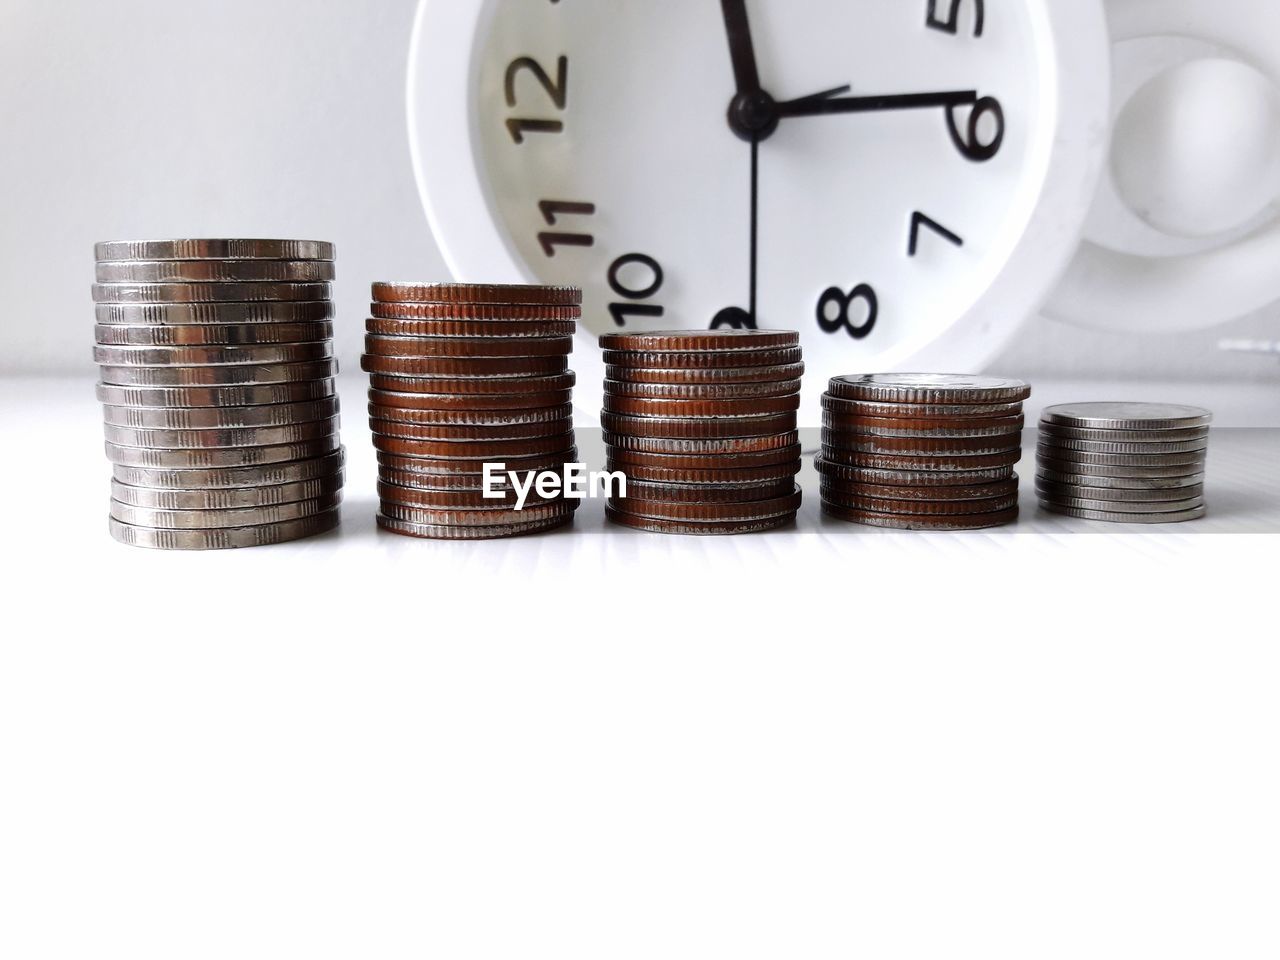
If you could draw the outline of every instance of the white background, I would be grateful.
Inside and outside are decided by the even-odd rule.
[[[82,466],[100,438],[89,391],[91,242],[108,236],[256,234],[333,238],[340,247],[343,357],[353,370],[369,279],[444,275],[413,189],[402,115],[410,1],[0,2],[0,290],[0,368],[83,373],[36,389],[32,406],[0,408],[4,551],[0,560],[0,956],[5,959],[577,958],[1010,958],[1268,958],[1280,956],[1280,810],[1274,538],[1181,535],[809,536],[701,541],[597,535],[522,543],[517,550],[405,542],[368,533],[371,476],[353,477],[344,533],[291,548],[180,556],[117,548],[105,539],[106,474]],[[1034,323],[997,366],[1018,374],[1274,376],[1275,364],[1213,354],[1218,335],[1266,334],[1267,318],[1155,343]],[[86,391],[51,429],[38,419],[60,391]]]

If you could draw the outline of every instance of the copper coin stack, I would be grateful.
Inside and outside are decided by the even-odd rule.
[[[110,532],[116,539],[132,545],[168,549],[212,549],[260,545],[307,537],[338,526],[343,477],[332,339],[334,251],[329,243],[293,240],[190,239],[106,242],[96,245],[96,358],[101,373],[97,394],[104,406],[106,453],[113,466]]]
[[[790,331],[725,330],[721,331],[669,331],[601,336],[606,375],[602,421],[609,468],[627,476],[626,497],[610,497],[605,514],[615,523],[654,532],[703,535],[748,533],[771,529],[793,522],[802,498],[796,482],[801,454],[796,422],[803,362],[797,333]]]
[[[817,460],[824,512],[833,517],[872,526],[918,530],[959,530],[987,528],[1011,523],[1018,517],[1018,479],[1013,469],[1021,458],[1022,404],[1031,388],[1021,381],[977,376],[938,374],[872,374],[833,378],[823,398],[822,454]]]
[[[581,314],[581,289],[561,286],[424,283],[374,283],[362,368],[370,374],[369,415],[379,467],[379,528],[395,533],[433,539],[491,539],[544,531],[570,524],[578,502],[558,494],[542,498],[532,489],[520,510],[516,491],[507,483],[498,499],[484,496],[485,464],[503,464],[526,482],[537,471],[563,472],[565,464],[577,462],[571,407],[574,375],[567,367],[576,323]]]

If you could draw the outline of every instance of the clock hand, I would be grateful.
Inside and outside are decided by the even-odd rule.
[[[742,95],[757,93],[761,91],[753,42],[746,10],[746,0],[721,0],[722,11],[727,33],[736,84],[737,94]]]
[[[951,108],[962,105],[976,103],[979,99],[976,91],[970,90],[893,95],[877,95],[854,97],[834,97],[818,95],[786,101],[776,104],[777,115],[782,118],[812,116],[831,114],[877,112],[932,108]]]

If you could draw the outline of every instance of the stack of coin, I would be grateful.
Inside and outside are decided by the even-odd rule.
[[[1013,469],[1021,457],[1022,403],[1030,394],[1030,387],[1021,381],[977,376],[940,374],[872,374],[833,378],[824,397],[822,453],[815,464],[822,478],[821,494],[825,513],[841,519],[879,527],[928,530],[982,529],[1010,523],[1018,516],[1018,479]]]
[[[96,245],[96,360],[101,371],[97,393],[104,406],[106,450],[113,467],[110,532],[117,540],[134,545],[170,549],[210,549],[259,545],[303,538],[337,526],[343,479],[332,339],[330,280],[334,277],[333,245],[311,240],[193,240],[107,242]]]
[[[541,496],[531,488],[520,510],[518,492],[507,482],[497,498],[485,497],[485,464],[502,464],[524,483],[548,470],[563,475],[565,465],[577,461],[571,405],[574,376],[567,366],[582,296],[578,287],[428,283],[374,283],[362,368],[370,374],[369,415],[379,466],[380,528],[400,534],[437,539],[488,539],[544,531],[571,523],[578,501],[565,498],[562,491]]]
[[[1203,484],[1211,413],[1199,407],[1154,403],[1089,402],[1051,406],[1042,412],[1038,449],[1037,495],[1044,509],[1079,518],[1114,522],[1155,524],[1199,519],[1205,512]]]
[[[626,474],[626,496],[611,497],[605,512],[614,523],[650,531],[681,534],[736,534],[772,529],[794,521],[802,497],[794,479],[800,468],[800,448],[796,424],[802,366],[798,334],[789,331],[721,330],[614,334],[601,337],[606,374],[602,420],[610,470]]]

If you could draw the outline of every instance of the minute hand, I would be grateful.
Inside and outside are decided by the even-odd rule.
[[[819,98],[808,97],[777,103],[778,116],[784,118],[832,114],[878,112],[934,108],[947,108],[976,103],[978,99],[977,91],[970,90],[889,95]]]

